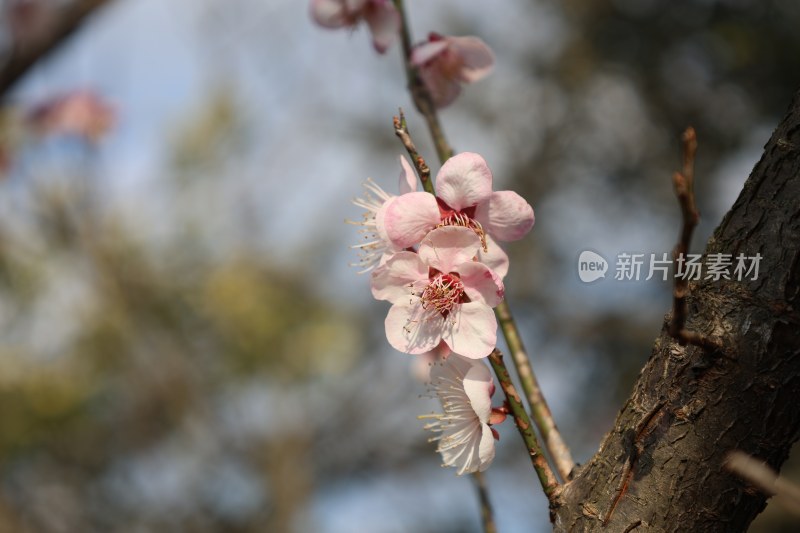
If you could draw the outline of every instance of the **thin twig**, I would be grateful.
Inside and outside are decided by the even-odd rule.
[[[492,506],[488,496],[488,491],[483,473],[479,472],[475,472],[472,476],[475,482],[478,493],[481,509],[481,518],[482,520],[484,533],[497,533],[497,527],[494,519],[494,515]]]
[[[506,298],[494,310],[506,341],[531,410],[534,421],[541,434],[547,449],[562,479],[567,482],[574,467],[574,460],[556,425],[549,407],[542,393],[512,314]]]
[[[74,0],[71,4],[63,8],[58,20],[51,32],[44,39],[29,47],[20,47],[15,44],[10,55],[0,69],[0,95],[4,95],[33,65],[59,46],[65,40],[69,37],[84,23],[88,16],[106,4],[110,0]]]
[[[741,451],[733,451],[728,455],[724,465],[727,469],[751,483],[764,493],[776,496],[776,501],[780,502],[788,511],[800,515],[800,487],[780,476],[762,462]]]
[[[405,70],[408,84],[408,88],[415,106],[425,119],[436,149],[439,160],[442,164],[453,155],[453,150],[447,141],[435,110],[435,105],[420,76],[417,68],[411,63],[412,41],[406,13],[403,0],[393,0],[402,20],[401,37]]]
[[[678,242],[673,251],[673,259],[681,264],[685,264],[693,232],[699,221],[699,213],[696,207],[694,188],[694,164],[697,147],[697,140],[695,130],[689,126],[682,135],[683,148],[682,171],[673,173],[673,183],[675,191],[682,213],[682,226]],[[669,334],[682,345],[691,344],[709,351],[717,351],[721,349],[721,342],[696,332],[687,330],[685,324],[687,317],[687,305],[686,298],[689,292],[688,277],[684,271],[682,276],[676,274],[673,292],[673,308],[672,319],[669,325]]]
[[[407,151],[417,172],[419,178],[424,190],[431,194],[435,194],[433,184],[430,178],[430,169],[423,158],[419,153],[410,135],[403,110],[400,107],[398,116],[393,117],[393,124],[396,136],[400,139]]]
[[[506,396],[507,401],[519,432],[528,450],[534,468],[544,491],[550,503],[554,504],[560,490],[560,486],[555,475],[545,457],[534,432],[530,419],[512,382],[500,351],[496,348],[489,356],[489,361]]]

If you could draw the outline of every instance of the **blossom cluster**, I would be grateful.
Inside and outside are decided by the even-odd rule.
[[[491,396],[495,388],[488,368],[482,360],[494,350],[497,342],[497,323],[493,309],[505,298],[503,280],[508,271],[508,257],[496,242],[521,239],[535,223],[532,206],[512,191],[492,192],[492,174],[481,155],[465,152],[446,160],[435,179],[435,195],[417,190],[416,174],[407,160],[401,156],[399,195],[391,195],[370,179],[364,184],[366,194],[353,202],[366,211],[359,222],[362,241],[353,247],[359,249],[361,272],[371,272],[371,289],[374,297],[392,304],[384,323],[388,343],[401,352],[418,355],[434,367],[426,375],[445,412],[428,416],[436,420],[425,427],[437,433],[438,449],[446,466],[455,466],[460,474],[485,470],[493,459],[496,431],[490,427],[506,418],[504,408],[491,408]],[[429,100],[437,109],[447,107],[460,95],[463,85],[483,79],[493,68],[494,54],[480,38],[469,36],[445,36],[432,32],[427,40],[404,51],[413,76],[424,85]],[[326,28],[355,28],[364,22],[369,28],[374,49],[383,55],[403,31],[403,17],[391,0],[311,0],[310,15],[317,24]]]
[[[427,428],[440,432],[438,451],[443,455],[445,465],[457,467],[459,473],[480,471],[487,467],[494,455],[493,433],[488,425],[502,421],[501,410],[492,415],[490,396],[494,389],[487,366],[481,360],[493,351],[497,342],[497,322],[493,310],[504,298],[503,279],[508,271],[509,259],[497,242],[521,239],[534,225],[534,212],[530,205],[514,191],[492,191],[493,176],[484,159],[476,153],[461,153],[445,161],[435,178],[435,194],[416,190],[416,175],[408,161],[401,156],[400,195],[391,195],[369,179],[365,184],[367,195],[353,202],[366,210],[361,221],[362,242],[354,246],[360,251],[359,267],[371,272],[371,290],[375,299],[388,301],[391,305],[384,323],[387,340],[396,350],[429,358],[436,355],[429,380],[445,411]]]

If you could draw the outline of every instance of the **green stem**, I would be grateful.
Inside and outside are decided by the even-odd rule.
[[[508,346],[509,350],[531,410],[532,416],[559,473],[563,480],[567,481],[574,466],[574,462],[569,451],[558,430],[549,407],[542,393],[512,314],[506,297],[495,309],[495,313]]]
[[[531,421],[513,384],[504,362],[502,353],[496,349],[489,356],[489,361],[506,396],[508,406],[513,416],[519,432],[528,450],[534,468],[547,498],[553,504],[558,494],[559,484],[542,451],[532,427]]]

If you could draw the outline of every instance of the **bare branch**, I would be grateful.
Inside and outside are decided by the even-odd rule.
[[[29,47],[22,47],[15,44],[7,60],[0,68],[0,94],[4,94],[38,61],[54,50],[75,32],[95,10],[107,4],[110,0],[75,0],[63,8],[57,20],[48,34]]]
[[[694,164],[697,147],[697,140],[695,130],[689,126],[682,135],[683,146],[682,171],[673,173],[673,183],[675,191],[682,213],[682,226],[678,242],[673,251],[673,258],[681,264],[685,264],[693,232],[699,221],[699,212],[697,211],[694,192]],[[669,325],[669,333],[682,345],[691,344],[710,351],[717,351],[721,349],[721,343],[717,340],[686,329],[687,307],[686,298],[689,292],[688,279],[684,271],[683,275],[675,275],[673,294],[673,308],[672,319]]]
[[[778,475],[764,463],[741,451],[733,451],[728,455],[724,467],[756,486],[761,491],[769,495],[774,495],[779,502],[788,510],[795,514],[800,515],[800,487]]]
[[[549,464],[543,454],[529,417],[514,386],[504,362],[502,353],[496,348],[488,357],[490,363],[506,396],[508,406],[514,418],[517,427],[528,450],[533,465],[546,496],[553,505],[560,491],[560,486]]]
[[[434,190],[433,185],[430,179],[430,169],[423,158],[418,152],[409,132],[405,116],[401,107],[398,115],[393,118],[393,123],[396,136],[399,138],[406,149],[412,161],[425,191],[434,194]]]

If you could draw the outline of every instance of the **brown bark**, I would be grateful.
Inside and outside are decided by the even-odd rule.
[[[14,43],[14,47],[7,59],[0,67],[0,96],[4,94],[15,85],[32,66],[55,50],[79,28],[92,13],[107,4],[109,0],[76,0],[61,9],[58,15],[58,19],[46,36],[29,46],[19,46],[19,43]]]
[[[631,395],[596,455],[570,480],[553,510],[555,531],[660,532],[742,532],[765,506],[766,496],[722,467],[726,454],[735,448],[761,459],[778,469],[787,457],[792,444],[800,438],[800,312],[798,308],[800,289],[800,96],[798,92],[788,114],[772,136],[736,202],[708,242],[706,253],[762,255],[758,280],[703,280],[690,285],[687,328],[722,340],[722,350],[711,351],[692,346],[681,346],[668,335],[669,316]]]

